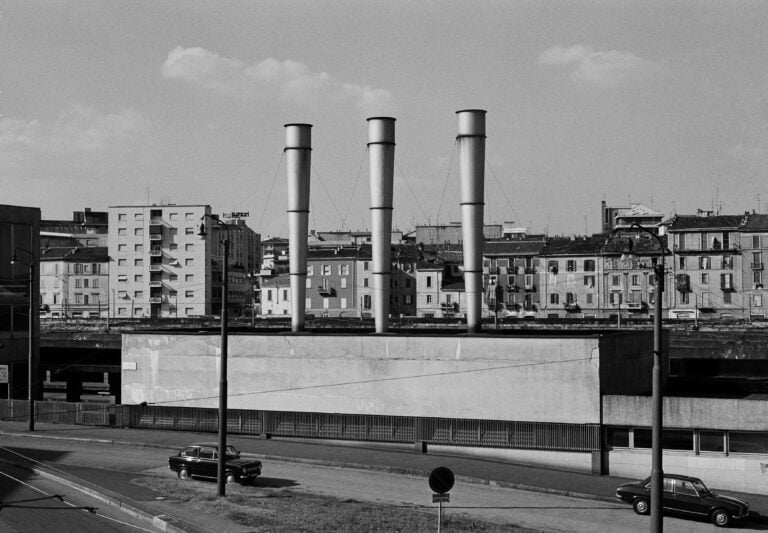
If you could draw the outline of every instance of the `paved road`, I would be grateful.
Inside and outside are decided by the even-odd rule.
[[[460,478],[451,493],[451,501],[445,508],[445,513],[461,513],[480,519],[546,530],[590,533],[615,530],[644,532],[648,530],[648,517],[636,516],[629,506],[607,500],[577,498],[551,493],[534,492],[506,487],[474,483]],[[86,440],[30,439],[27,435],[6,436],[2,439],[7,453],[54,468],[60,473],[87,480],[91,483],[116,490],[123,496],[155,508],[159,512],[178,516],[191,510],[158,499],[163,496],[130,481],[138,476],[174,476],[167,466],[168,449],[161,447],[144,447],[90,442]],[[257,487],[280,490],[290,486],[292,490],[394,505],[435,507],[431,502],[431,493],[425,476],[299,462],[281,461],[273,458],[265,461],[265,476],[257,481]],[[668,517],[664,520],[668,530],[682,533],[715,531],[715,527],[707,523]],[[216,517],[206,517],[203,529],[233,532],[246,530],[227,522],[215,522]],[[758,523],[739,527],[743,532],[764,530]],[[213,493],[216,485],[208,482]],[[443,463],[449,458],[441,457]]]
[[[69,486],[63,485],[30,472],[30,470],[5,462],[0,462],[0,500],[2,512],[0,512],[0,531],[7,533],[20,533],[54,531],[58,533],[100,533],[104,532],[129,533],[152,532],[156,531],[144,521],[121,512],[117,509],[92,498]]]

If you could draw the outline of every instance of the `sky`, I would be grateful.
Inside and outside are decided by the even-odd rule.
[[[406,232],[419,224],[444,224],[461,220],[454,112],[464,109],[486,109],[485,223],[513,222],[536,233],[569,235],[600,232],[600,201],[614,207],[640,203],[668,215],[713,210],[726,214],[768,210],[768,2],[758,1],[397,1],[229,1],[5,0],[0,3],[0,204],[41,207],[43,219],[71,218],[73,211],[118,205],[209,204],[214,212],[248,211],[247,224],[265,237],[287,235],[287,204],[284,124],[312,123],[311,230],[370,230],[366,117],[396,117],[394,226]]]

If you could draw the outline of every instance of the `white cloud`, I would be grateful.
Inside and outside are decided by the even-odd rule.
[[[100,114],[94,108],[83,106],[73,106],[49,124],[34,120],[27,121],[16,119],[0,117],[0,154],[7,156],[64,155],[98,151],[110,148],[121,148],[125,141],[134,139],[150,127],[150,122],[134,111],[127,110],[117,114]]]
[[[281,61],[273,58],[268,58],[252,64],[247,64],[237,59],[227,58],[199,47],[187,48],[178,47],[171,51],[162,67],[162,74],[167,78],[180,80],[221,94],[246,99],[274,99],[287,103],[312,107],[328,102],[348,103],[367,113],[378,113],[391,109],[391,94],[385,90],[338,81],[325,72],[313,72],[305,64],[290,60]]]
[[[558,46],[546,50],[540,54],[538,61],[540,65],[573,66],[570,77],[577,83],[599,87],[610,87],[625,83],[646,79],[663,71],[661,66],[651,61],[639,57],[629,52],[609,51],[595,51],[591,47],[580,45],[575,45],[567,48]]]

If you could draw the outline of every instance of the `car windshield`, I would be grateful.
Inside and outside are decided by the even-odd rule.
[[[692,482],[697,492],[701,495],[708,493],[712,493],[701,480],[696,480]]]
[[[240,452],[235,446],[231,445],[227,445],[226,447],[226,451],[227,455],[234,456],[239,456]]]

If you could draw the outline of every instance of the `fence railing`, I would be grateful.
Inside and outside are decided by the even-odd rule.
[[[399,443],[423,443],[453,446],[593,452],[600,450],[600,426],[596,424],[577,424],[542,422],[489,420],[303,412],[250,410],[227,410],[227,432],[231,434],[261,435],[300,438]],[[218,408],[205,408],[139,405],[105,405],[101,404],[40,401],[35,404],[36,422],[216,433],[218,429]],[[29,411],[26,400],[0,400],[0,420],[27,420]]]

